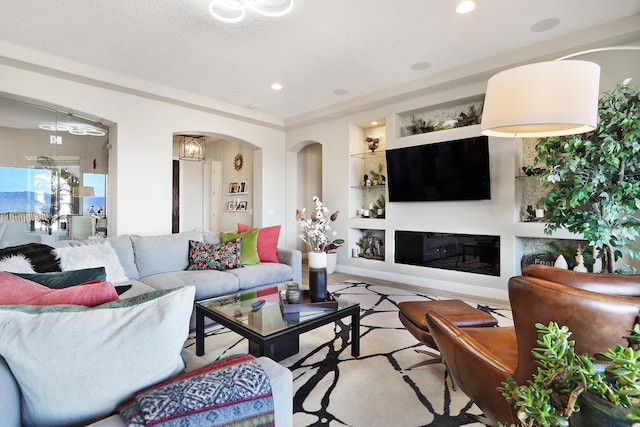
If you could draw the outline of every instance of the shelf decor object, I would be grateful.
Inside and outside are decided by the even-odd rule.
[[[205,158],[205,141],[203,136],[191,135],[182,135],[179,141],[179,160],[198,161],[203,161]]]

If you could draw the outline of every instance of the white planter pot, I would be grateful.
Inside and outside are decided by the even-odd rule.
[[[334,273],[337,261],[337,253],[328,253],[327,256],[327,274],[332,274]]]
[[[324,252],[308,252],[308,260],[309,268],[319,269],[327,267],[327,254]]]

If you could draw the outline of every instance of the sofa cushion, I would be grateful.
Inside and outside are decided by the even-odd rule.
[[[181,351],[189,331],[189,324],[194,298],[194,289],[190,287],[167,291],[159,291],[90,308],[75,306],[0,306],[0,354],[5,358],[21,389],[23,426],[41,426],[84,425],[111,414],[119,404],[131,397],[136,391],[175,375],[184,369]]]
[[[0,271],[5,271],[13,273],[35,273],[31,264],[30,260],[25,257],[24,254],[18,254],[6,256],[0,259]]]
[[[243,265],[252,265],[260,263],[257,247],[257,244],[259,229],[252,229],[242,233],[230,232],[221,232],[220,235],[223,242],[235,241],[239,238],[242,239],[241,260]]]
[[[90,244],[78,246],[63,247],[55,248],[54,251],[59,260],[61,268],[64,271],[96,267],[104,267],[106,272],[107,281],[114,283],[119,283],[128,280],[125,274],[116,252],[109,242]]]
[[[189,240],[189,265],[186,270],[224,270],[241,267],[241,239],[215,245],[193,240]]]
[[[55,256],[50,246],[38,243],[30,243],[22,245],[8,247],[0,249],[0,258],[17,254],[22,254],[31,261],[34,270],[41,273],[61,270]]]
[[[75,270],[71,270],[60,272],[36,273],[12,273],[15,275],[50,288],[56,289],[60,289],[77,285],[96,280],[102,282],[106,281],[106,271],[104,267],[95,267],[91,268]]]
[[[155,289],[170,289],[181,286],[193,286],[196,288],[195,299],[200,300],[236,292],[240,289],[238,278],[228,272],[244,270],[246,268],[221,271],[215,270],[181,271],[157,274],[145,277],[139,280]]]
[[[98,305],[119,299],[116,291],[112,284],[107,282],[92,282],[72,287],[60,289],[52,289],[32,281],[19,277],[7,272],[0,272],[0,305],[13,305],[17,304],[40,305],[63,304],[74,304],[92,307]]]
[[[268,227],[259,228],[257,243],[257,249],[260,262],[279,262],[277,255],[279,237],[281,229],[280,225]],[[241,233],[251,230],[253,227],[238,222],[238,232]]]
[[[243,290],[265,285],[286,282],[292,280],[293,271],[292,267],[286,264],[272,263],[265,263],[258,265],[246,265],[242,269],[228,270],[227,273],[237,277],[239,288]]]
[[[132,243],[129,235],[123,235],[115,237],[108,237],[105,241],[109,242],[116,252],[127,277],[130,279],[136,280],[140,277],[135,263]]]
[[[185,270],[188,264],[189,240],[202,240],[202,232],[196,230],[169,235],[147,236],[130,235],[133,246],[135,262],[141,278],[155,274]]]
[[[203,231],[202,234],[203,241],[206,243],[213,244],[218,244],[222,243],[221,237],[220,236],[220,232],[214,231]]]

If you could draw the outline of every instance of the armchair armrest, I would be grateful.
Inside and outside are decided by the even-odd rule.
[[[442,359],[454,381],[470,399],[478,405],[489,419],[507,422],[515,422],[512,410],[497,388],[507,378],[513,374],[517,366],[517,345],[514,327],[481,327],[459,328],[447,320],[445,316],[430,310],[427,314],[427,321],[429,329],[440,351]]]

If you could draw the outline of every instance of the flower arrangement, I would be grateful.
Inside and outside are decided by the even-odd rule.
[[[301,210],[296,210],[296,218],[299,224],[301,230],[300,239],[307,244],[312,252],[322,252],[333,253],[345,242],[341,239],[330,240],[330,235],[335,235],[336,233],[331,231],[330,223],[338,218],[339,210],[328,216],[329,211],[316,195],[312,198],[313,204],[313,210],[307,219],[306,215],[306,207]]]

